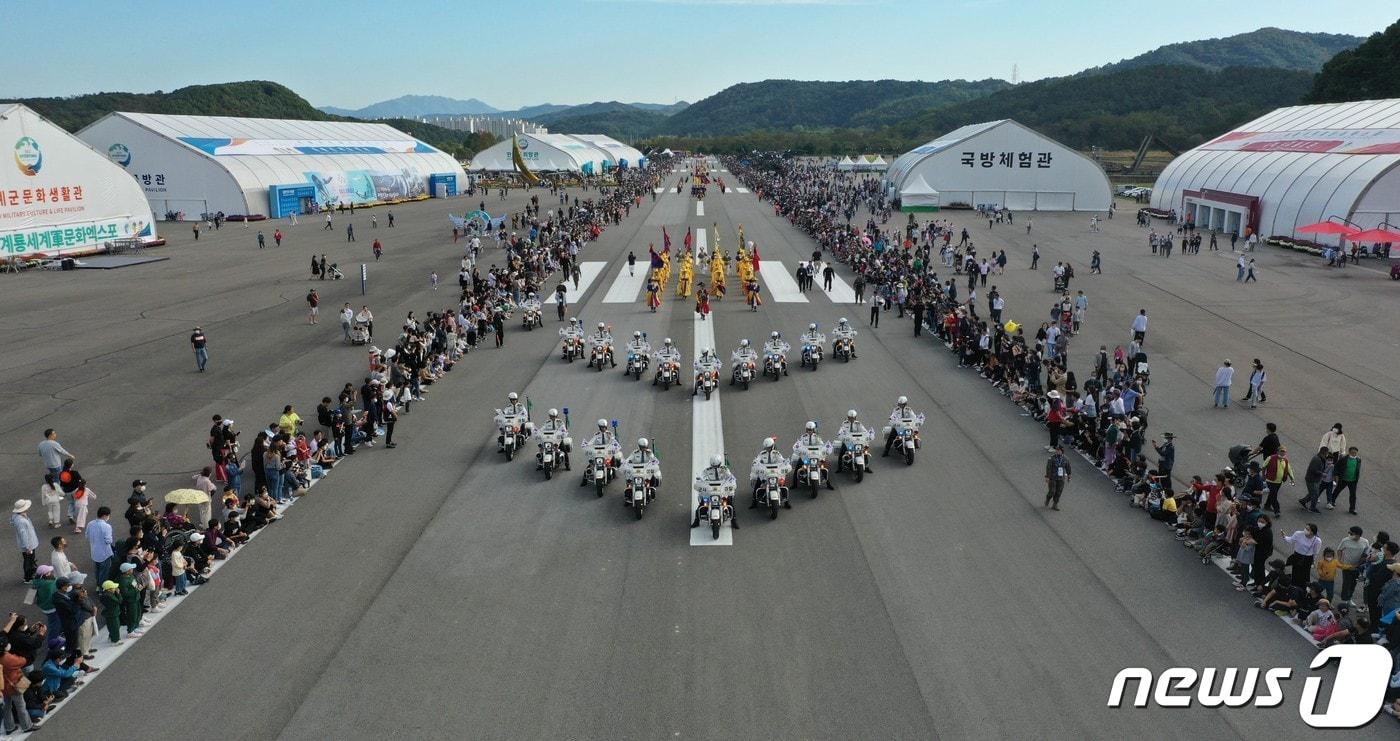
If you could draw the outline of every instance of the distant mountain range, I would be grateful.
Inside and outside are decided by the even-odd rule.
[[[1129,59],[1088,70],[1080,74],[1088,74],[1159,65],[1185,65],[1215,70],[1231,67],[1261,67],[1312,72],[1319,72],[1325,63],[1339,53],[1357,47],[1365,40],[1361,37],[1339,34],[1298,32],[1266,26],[1255,31],[1232,36],[1166,45]]]
[[[319,110],[329,114],[364,119],[395,118],[409,118],[440,115],[487,115],[496,117],[525,119],[543,124],[548,117],[592,115],[604,111],[625,111],[630,109],[670,115],[690,105],[684,102],[672,104],[646,103],[597,102],[578,105],[563,105],[547,103],[510,110],[498,109],[476,98],[463,100],[440,96],[420,95],[406,95],[355,109],[350,109],[333,106],[318,106]]]

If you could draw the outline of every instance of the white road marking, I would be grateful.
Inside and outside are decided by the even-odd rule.
[[[666,192],[667,188],[656,187],[653,189],[654,193],[659,194]]]
[[[646,279],[646,274],[650,264],[650,257],[638,257],[638,262],[634,274],[628,275],[628,267],[625,260],[621,262],[622,267],[603,299],[603,303],[636,303]]]
[[[695,230],[695,250],[693,254],[693,258],[697,266],[700,262],[699,256],[701,252],[708,252],[707,233],[705,227],[700,227]]]
[[[823,290],[832,302],[838,304],[855,304],[855,293],[852,287],[841,278],[839,274],[833,275],[833,284],[831,290],[825,289],[824,278],[819,274],[813,277],[815,283],[823,286]]]
[[[696,201],[696,216],[702,217],[705,215],[704,210],[704,201]]]
[[[580,279],[576,290],[572,280],[561,281],[566,287],[566,301],[568,305],[573,306],[580,302],[582,295],[587,291],[591,284],[601,273],[606,263],[602,261],[587,261],[579,263]],[[551,293],[547,303],[558,304],[555,296]]]
[[[760,253],[760,265],[759,272],[771,300],[780,303],[807,303],[808,299],[800,290],[795,279],[781,261],[763,259]]]
[[[690,492],[690,506],[686,513],[688,519],[693,520],[695,511],[699,504],[699,495],[692,490],[695,477],[700,475],[709,464],[709,457],[715,454],[724,455],[720,392],[718,387],[707,401],[702,393],[693,397],[692,426],[692,478],[687,482]],[[690,529],[690,545],[695,546],[718,545],[733,545],[733,531],[729,525],[722,525],[718,539],[714,539],[712,530],[708,523],[702,523],[700,527]],[[693,358],[698,358],[702,349],[714,346],[714,322],[717,315],[712,314],[709,319],[701,320],[699,315],[695,313]]]
[[[749,193],[749,189],[742,187],[733,187],[734,192],[744,194]]]

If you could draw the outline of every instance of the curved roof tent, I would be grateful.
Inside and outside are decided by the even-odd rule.
[[[1400,98],[1280,108],[1174,158],[1157,179],[1150,204],[1155,208],[1175,211],[1202,227],[1237,233],[1250,229],[1264,237],[1294,235],[1300,226],[1339,216],[1366,230],[1385,222],[1400,224]],[[1337,236],[1313,235],[1317,241],[1337,242]]]
[[[570,136],[589,144],[604,152],[613,165],[624,167],[638,167],[644,164],[645,158],[643,154],[635,148],[604,135],[592,134],[575,134]]]
[[[614,161],[602,148],[572,136],[560,134],[519,134],[518,138],[527,164],[532,171],[543,172],[581,172],[587,174],[602,172],[605,164]],[[511,152],[512,139],[506,139],[476,154],[468,168],[473,171],[510,172],[515,170]]]

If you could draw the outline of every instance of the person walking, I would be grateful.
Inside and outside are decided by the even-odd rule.
[[[354,319],[354,313],[350,303],[345,303],[340,313],[340,322],[342,327],[344,339],[347,343],[351,341],[351,331]]]
[[[1040,257],[1040,254],[1038,249],[1038,245],[1033,245],[1032,258],[1030,268],[1032,270],[1037,270]]]
[[[1213,395],[1214,395],[1214,408],[1228,408],[1234,371],[1230,359],[1225,359],[1222,365],[1216,371]]]
[[[878,293],[872,297],[870,305],[870,314],[869,325],[874,328],[878,328],[883,299]]]
[[[94,576],[99,582],[105,579],[110,575],[112,563],[114,558],[114,544],[113,533],[110,523],[112,510],[106,506],[101,506],[97,511],[97,518],[87,523],[84,533],[89,544],[91,558],[94,565],[93,570]]]
[[[503,346],[505,321],[504,314],[502,311],[498,310],[492,313],[491,322],[495,339],[495,347],[499,349]]]
[[[1092,254],[1090,270],[1092,274],[1102,274],[1101,263],[1101,255],[1098,250],[1094,250]]]
[[[1366,558],[1371,549],[1370,541],[1363,537],[1363,529],[1359,526],[1351,526],[1347,536],[1340,541],[1335,549],[1342,577],[1342,584],[1340,597],[1342,601],[1356,604],[1352,597],[1365,567]]]
[[[328,263],[326,255],[323,253],[319,259],[319,268],[318,272],[320,281],[326,280],[328,273]]]
[[[385,429],[385,441],[384,448],[389,449],[396,448],[396,444],[392,441],[396,422],[398,421],[398,416],[397,407],[394,400],[394,395],[391,388],[391,393],[385,394],[381,416]]]
[[[256,234],[258,248],[261,250],[265,247],[265,238],[263,233],[260,229]]]
[[[380,241],[377,237],[372,244],[372,250],[376,262],[380,261],[383,252],[383,248]]]
[[[318,292],[313,288],[307,294],[306,299],[309,309],[309,324],[318,324],[318,315],[320,299]]]
[[[1333,509],[1335,500],[1340,497],[1342,490],[1348,491],[1348,514],[1356,515],[1357,488],[1361,471],[1361,461],[1358,448],[1352,445],[1348,450],[1345,456],[1339,457],[1335,465],[1335,487],[1329,495],[1328,509]]]
[[[387,219],[387,228],[394,228],[395,222],[394,214],[391,211],[386,213]]]
[[[629,251],[627,259],[628,273],[629,277],[633,277],[635,274],[636,257],[634,251]]]
[[[316,257],[313,255],[310,259],[310,267],[312,279],[314,280],[321,276],[321,271],[319,263]]]
[[[1148,321],[1146,309],[1140,309],[1139,313],[1134,319],[1132,323],[1132,328],[1134,339],[1140,346],[1145,345],[1145,337],[1148,327]]]
[[[824,290],[829,292],[833,290],[833,283],[836,272],[833,266],[829,263],[827,263],[822,270],[824,285]]]
[[[1045,478],[1047,486],[1047,492],[1044,506],[1059,511],[1059,502],[1065,487],[1072,474],[1070,463],[1064,455],[1064,450],[1062,446],[1056,446],[1054,452],[1047,458],[1045,469]]]
[[[1314,513],[1318,512],[1317,503],[1321,493],[1321,485],[1328,462],[1329,450],[1325,447],[1320,447],[1318,451],[1310,461],[1305,472],[1305,487],[1307,491],[1305,497],[1298,500],[1299,504],[1306,510]]]
[[[866,284],[864,275],[857,275],[853,283],[853,288],[855,295],[855,303],[858,304],[864,303],[864,295]]]
[[[323,231],[333,229],[332,216],[331,212],[327,211],[325,218],[325,223],[323,227]]]
[[[280,230],[280,228],[276,228],[273,235],[275,246],[280,247],[282,242],[283,234]]]
[[[207,338],[203,331],[200,327],[196,326],[193,330],[190,340],[194,353],[197,364],[198,372],[205,372],[208,360],[207,345]]]
[[[346,228],[347,242],[356,242],[353,227],[353,223],[349,223]]]
[[[1278,502],[1278,493],[1283,483],[1297,484],[1284,447],[1280,447],[1276,452],[1266,458],[1263,468],[1263,473],[1268,491],[1268,496],[1262,508],[1270,510],[1276,517],[1280,515],[1280,506]]]
[[[1267,379],[1267,375],[1260,359],[1256,358],[1253,361],[1252,368],[1249,379],[1249,388],[1246,398],[1250,403],[1250,408],[1257,408],[1258,404],[1267,400],[1262,388]]]
[[[33,579],[37,568],[36,553],[39,543],[34,527],[27,513],[32,504],[30,500],[20,499],[13,504],[10,523],[15,530],[16,543],[22,557],[23,583],[28,585]]]
[[[1247,283],[1252,281],[1257,282],[1256,269],[1256,261],[1251,257],[1248,261],[1246,275],[1243,282]]]

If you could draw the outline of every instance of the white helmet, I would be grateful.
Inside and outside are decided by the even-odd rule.
[[[570,321],[571,324],[579,324],[580,320],[576,317],[571,317],[569,321]]]
[[[637,444],[640,449],[645,449],[649,446],[649,442],[647,438],[643,437],[638,439]]]
[[[847,411],[847,418],[852,420],[856,419],[857,415],[856,410],[852,409]]]
[[[643,334],[639,331],[634,331],[633,335],[634,339],[640,339],[642,335]]]
[[[604,322],[599,322],[597,326],[598,330],[605,330],[606,326]]]
[[[749,340],[746,338],[741,340],[740,345],[742,347],[748,347],[749,345]]]
[[[537,295],[532,291],[527,294],[527,298],[534,299]]]
[[[773,331],[770,335],[771,340],[772,339],[777,339],[780,337],[780,333],[777,331]]]
[[[710,457],[710,467],[721,467],[723,464],[723,458],[720,454],[715,454]]]
[[[669,346],[673,345],[672,344],[672,339],[668,337],[664,339],[664,345]]]
[[[559,413],[557,409],[553,408],[548,410],[548,417],[553,418],[558,417]]]
[[[815,331],[817,329],[818,325],[815,323],[809,323],[808,329],[811,330]]]
[[[608,424],[606,419],[597,419],[597,426],[600,428],[606,428]]]
[[[814,421],[808,421],[805,426],[806,432],[811,432],[815,431],[817,426]]]
[[[510,392],[508,395],[508,401],[514,402],[518,400],[518,394],[515,392]]]
[[[763,440],[763,447],[766,449],[771,449],[775,445],[775,441],[772,437],[768,437]]]
[[[905,396],[900,396],[897,400],[897,405],[902,406],[907,405],[909,399]]]
[[[838,323],[842,325],[846,325],[848,322],[847,318],[843,317],[841,317]]]

